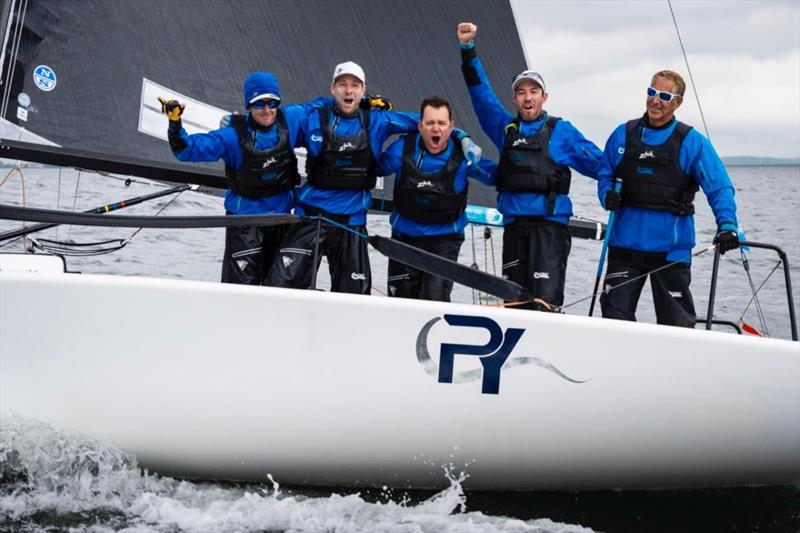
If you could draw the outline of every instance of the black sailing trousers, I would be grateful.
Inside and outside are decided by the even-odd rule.
[[[635,313],[644,284],[649,276],[651,285],[656,315],[658,324],[694,328],[696,320],[695,308],[690,290],[691,276],[690,266],[684,263],[677,263],[656,272],[651,271],[668,264],[665,254],[641,252],[611,247],[609,251],[609,260],[603,289],[612,288],[609,292],[601,294],[600,301],[603,317],[632,321],[636,321]],[[641,277],[624,285],[620,285],[641,275]]]
[[[388,263],[388,286],[389,296],[449,302],[454,281],[424,272],[391,259]],[[413,237],[401,235],[393,235],[392,238],[453,261],[457,261],[464,238],[459,234],[439,236]]]
[[[221,278],[222,283],[229,283],[253,285],[268,285],[266,279],[279,245],[285,233],[285,226],[266,227],[260,226],[226,227],[225,246]]]
[[[312,274],[318,270],[322,255],[327,256],[331,281],[331,291],[358,294],[369,294],[371,290],[371,273],[366,238],[356,234],[367,235],[367,226],[347,226],[347,229],[323,223],[321,227],[318,256],[316,264],[312,264],[314,247],[317,236],[317,222],[293,224],[287,231],[268,276],[267,284],[271,286],[304,289],[311,288]]]
[[[503,241],[503,265],[502,269],[504,277],[528,289],[534,298],[540,299],[551,305],[559,306],[563,304],[567,261],[571,246],[571,235],[566,225],[542,219],[538,217],[517,217],[514,222],[504,228]],[[517,308],[542,309],[541,305],[533,303],[517,306]]]

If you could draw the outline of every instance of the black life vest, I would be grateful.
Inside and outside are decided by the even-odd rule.
[[[571,182],[571,172],[568,166],[555,163],[549,154],[549,143],[552,131],[556,123],[561,118],[549,116],[535,136],[521,136],[519,116],[506,127],[505,141],[498,168],[496,186],[499,192],[533,192],[547,194],[549,198],[548,213],[552,214],[557,194],[568,194]]]
[[[323,140],[319,156],[307,158],[307,172],[308,182],[315,187],[325,189],[358,190],[367,190],[375,187],[377,172],[377,162],[371,148],[369,136],[370,118],[370,110],[359,110],[361,127],[357,135],[351,136],[338,135],[330,125],[330,116],[331,108],[326,106],[318,109]]]
[[[663,211],[669,211],[679,215],[691,215],[695,211],[693,201],[695,194],[699,189],[698,183],[691,177],[685,174],[679,165],[679,155],[682,144],[691,127],[679,121],[669,138],[662,144],[656,146],[645,144],[640,137],[641,128],[646,126],[643,119],[634,119],[626,123],[626,141],[625,152],[616,170],[616,176],[622,179],[622,204],[626,205]]]
[[[460,192],[455,192],[454,185],[456,174],[464,158],[461,146],[455,144],[445,165],[437,172],[424,172],[418,168],[414,160],[414,152],[419,140],[419,134],[409,134],[404,137],[404,143],[401,169],[395,180],[393,196],[395,210],[403,217],[424,224],[447,224],[455,222],[461,215],[466,207],[468,187]]]
[[[301,181],[297,167],[297,159],[289,141],[289,135],[285,118],[279,109],[276,118],[279,139],[277,145],[271,149],[263,150],[257,149],[247,126],[247,117],[240,115],[232,115],[231,124],[236,130],[243,157],[243,163],[239,170],[226,166],[225,171],[230,188],[239,195],[250,198],[261,198],[270,196],[290,190]]]

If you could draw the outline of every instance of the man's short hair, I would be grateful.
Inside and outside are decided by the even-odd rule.
[[[424,111],[426,107],[432,107],[438,109],[443,107],[447,108],[449,120],[453,120],[453,116],[451,104],[446,100],[438,96],[433,95],[422,100],[420,108],[420,121],[424,115]]]
[[[654,74],[651,80],[651,85],[655,82],[656,78],[661,77],[669,80],[673,82],[675,86],[675,92],[683,97],[685,93],[686,85],[684,80],[681,75],[676,72],[669,70],[663,70]]]

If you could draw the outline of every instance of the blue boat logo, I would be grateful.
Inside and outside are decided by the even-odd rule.
[[[57,80],[55,72],[48,65],[39,65],[34,69],[33,76],[34,82],[37,87],[43,91],[48,92],[53,90],[56,86]]]
[[[433,361],[427,347],[429,331],[443,317],[434,317],[421,328],[416,341],[416,352],[418,361],[428,374],[436,378],[439,383],[459,383],[482,380],[482,394],[499,394],[501,371],[520,365],[533,364],[546,369],[567,381],[574,383],[584,383],[589,380],[576,380],[566,375],[551,363],[538,357],[509,357],[525,331],[520,328],[509,328],[504,332],[499,324],[490,318],[477,316],[445,314],[443,318],[449,326],[481,328],[486,330],[490,336],[488,343],[483,345],[440,343],[439,365]],[[455,355],[478,356],[482,368],[454,373]]]

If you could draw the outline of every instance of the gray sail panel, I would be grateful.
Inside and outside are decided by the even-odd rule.
[[[457,125],[469,131],[490,157],[497,153],[478,125],[461,72],[456,27],[460,21],[474,20],[487,38],[480,46],[487,73],[503,99],[513,73],[525,68],[524,56],[509,3],[480,0],[442,0],[431,2],[408,0],[327,0],[242,2],[236,1],[85,0],[81,2],[28,1],[5,119],[65,147],[174,162],[166,143],[137,131],[143,77],[222,110],[242,110],[241,81],[252,70],[270,70],[279,77],[284,102],[302,102],[328,93],[334,65],[345,60],[357,61],[365,70],[368,93],[389,96],[398,110],[417,111],[422,98],[436,93],[452,102]],[[469,202],[482,205],[494,205],[495,191],[473,182]],[[53,90],[43,90],[33,77],[37,66],[49,67],[56,78]],[[29,98],[24,120],[18,118],[17,96],[23,91]],[[7,56],[4,78],[10,71]]]

